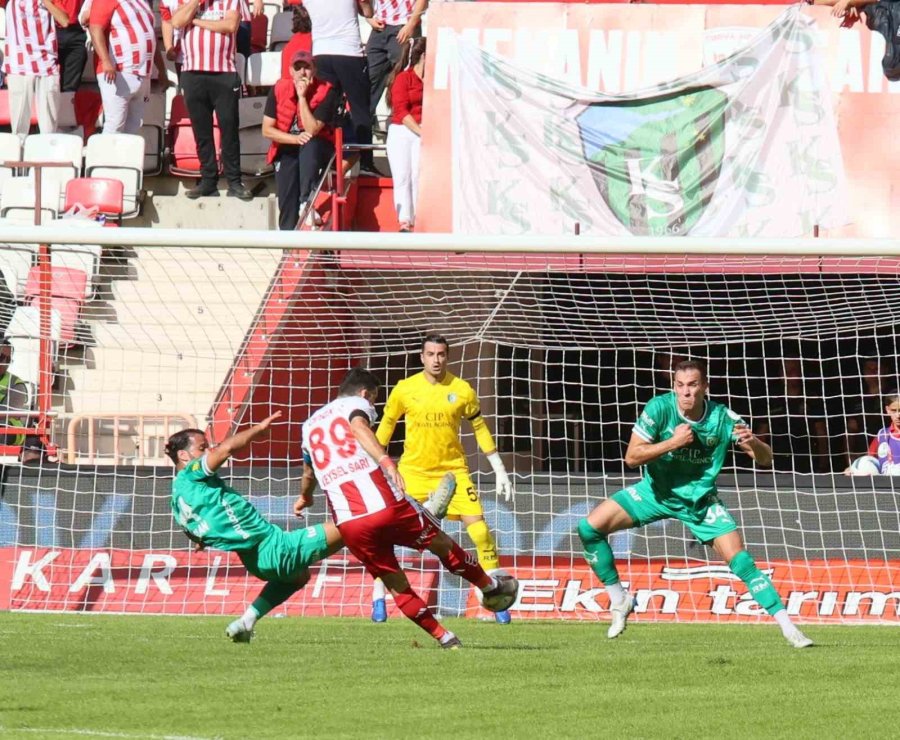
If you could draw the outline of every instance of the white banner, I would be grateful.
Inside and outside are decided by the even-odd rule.
[[[628,94],[612,95],[590,91],[524,68],[482,50],[460,37],[451,75],[452,100],[454,232],[473,234],[572,234],[661,236],[810,237],[815,226],[830,228],[847,224],[845,177],[829,88],[816,47],[814,24],[794,5],[737,52],[692,74]]]

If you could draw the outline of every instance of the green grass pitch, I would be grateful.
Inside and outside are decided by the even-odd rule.
[[[228,618],[160,617],[1,613],[0,624],[0,736],[36,738],[591,738],[888,737],[900,728],[900,631],[882,627],[808,627],[818,646],[803,651],[789,648],[774,625],[748,626],[632,624],[621,638],[608,642],[602,623],[517,622],[507,627],[473,621],[447,620],[466,645],[461,651],[442,651],[409,622],[396,618],[381,626],[357,619],[263,619],[251,644],[232,645],[222,634]]]

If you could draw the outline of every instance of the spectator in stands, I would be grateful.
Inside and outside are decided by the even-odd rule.
[[[40,133],[56,133],[60,98],[60,83],[56,26],[67,27],[69,23],[68,13],[53,0],[0,0],[0,6],[6,11],[6,44],[4,54],[3,68],[9,93],[10,130],[24,140],[30,129],[32,102],[35,98]]]
[[[884,396],[883,401],[884,414],[888,417],[889,421],[888,425],[883,427],[871,440],[866,453],[877,462],[877,473],[874,469],[870,471],[863,467],[856,470],[848,466],[843,472],[847,475],[867,475],[879,473],[883,475],[900,475],[900,394],[893,392]]]
[[[858,396],[845,392],[846,407],[843,411],[847,419],[848,444],[851,458],[865,454],[870,445],[867,431],[878,427],[881,423],[884,411],[883,399],[887,388],[892,387],[896,380],[889,366],[878,357],[866,357],[859,368],[861,388]]]
[[[353,143],[365,146],[372,144],[372,130],[370,108],[370,92],[368,72],[359,30],[358,13],[367,18],[372,17],[373,11],[369,0],[303,0],[312,22],[313,53],[319,78],[338,86],[347,97],[353,129]],[[361,174],[375,176],[382,175],[375,168],[372,150],[363,150],[360,155]]]
[[[172,23],[172,16],[180,4],[180,0],[160,0],[159,11],[161,22],[161,34],[165,59],[174,63],[176,76],[180,77],[183,61],[183,55],[181,47],[181,41],[182,33],[181,29],[175,29]]]
[[[373,17],[366,19],[372,29],[366,45],[366,54],[370,84],[370,113],[373,123],[377,122],[376,109],[384,93],[388,76],[401,57],[401,51],[411,39],[421,36],[421,18],[428,6],[428,0],[373,0]]]
[[[252,20],[263,14],[263,0],[253,0],[253,7],[251,12],[247,0],[241,0],[241,19],[236,36],[236,48],[238,53],[242,54],[245,58],[250,56],[254,50],[252,47]]]
[[[0,344],[0,425],[7,427],[25,428],[25,423],[22,417],[9,415],[16,411],[27,411],[30,407],[30,396],[27,384],[9,371],[9,366],[12,359],[12,345],[5,339],[1,339]],[[25,441],[25,434],[6,434],[0,435],[0,445],[15,446],[22,446]]]
[[[227,196],[249,201],[254,197],[241,181],[238,101],[242,84],[235,66],[235,36],[241,17],[243,0],[184,0],[172,16],[172,27],[183,30],[181,42],[184,58],[180,79],[201,165],[201,180],[185,194],[191,199],[218,195],[218,166],[214,141],[213,116],[215,112],[221,134],[221,150],[224,173],[228,183]]]
[[[394,202],[401,232],[408,232],[414,227],[419,174],[422,110],[424,91],[423,81],[425,60],[426,40],[420,37],[405,44],[401,57],[390,76],[387,101],[392,113],[387,139],[387,153],[393,180]]]
[[[103,133],[117,133],[140,134],[145,106],[149,100],[152,69],[156,47],[156,38],[153,13],[146,0],[94,0],[90,12],[90,33],[94,48],[97,81],[103,101],[104,119]]]
[[[301,51],[312,52],[312,38],[311,33],[312,25],[307,9],[302,5],[296,5],[292,11],[292,36],[282,50],[282,70],[281,79],[291,79],[291,63],[296,52]]]
[[[279,80],[270,92],[266,104],[262,128],[263,135],[272,141],[267,162],[274,163],[279,212],[279,229],[292,230],[297,227],[300,212],[309,200],[333,149],[333,124],[341,96],[335,86],[316,77],[316,67],[311,53],[302,50],[295,53],[292,61],[290,78]],[[309,212],[311,219],[316,219],[312,207]]]
[[[58,46],[58,59],[60,70],[60,86],[61,92],[75,92],[80,88],[87,57],[87,35],[85,29],[79,21],[79,15],[85,0],[60,0],[60,5],[67,14],[68,24],[64,26],[57,25],[56,30]]]

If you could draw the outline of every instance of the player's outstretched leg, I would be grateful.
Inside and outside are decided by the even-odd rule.
[[[305,577],[296,583],[288,584],[289,583],[267,582],[257,597],[246,610],[242,616],[229,624],[225,633],[233,642],[250,642],[254,635],[254,628],[257,621],[305,586],[309,579],[309,572],[306,571]]]
[[[633,596],[625,591],[621,584],[613,553],[605,533],[594,528],[586,517],[578,522],[578,533],[584,549],[584,557],[595,574],[603,584],[610,599],[610,607],[611,623],[607,633],[608,638],[614,639],[626,630],[628,616],[633,612],[634,602]]]
[[[759,570],[753,558],[748,551],[742,549],[728,562],[729,568],[744,582],[753,598],[774,618],[780,627],[786,640],[795,648],[805,648],[814,645],[813,641],[804,635],[793,623],[789,616],[781,599],[768,576]]]
[[[440,531],[428,545],[428,549],[439,558],[448,571],[466,580],[480,590],[485,600],[500,600],[504,606],[498,611],[507,611],[517,598],[519,586],[518,580],[507,574],[492,575],[486,572],[478,562],[445,533]]]
[[[399,570],[392,573],[383,573],[381,577],[385,585],[390,589],[396,605],[404,615],[436,639],[441,647],[447,649],[458,649],[461,645],[461,641],[453,633],[442,626],[437,620],[425,602],[412,589],[403,571]]]
[[[375,578],[373,583],[372,598],[372,609],[371,618],[373,622],[379,623],[383,623],[387,621],[387,617],[385,597],[385,587],[383,581],[379,578]]]

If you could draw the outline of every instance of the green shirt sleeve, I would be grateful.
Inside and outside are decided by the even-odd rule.
[[[658,398],[653,398],[647,405],[635,423],[633,430],[636,434],[648,443],[656,443],[659,439],[660,431],[663,426],[662,406]]]

